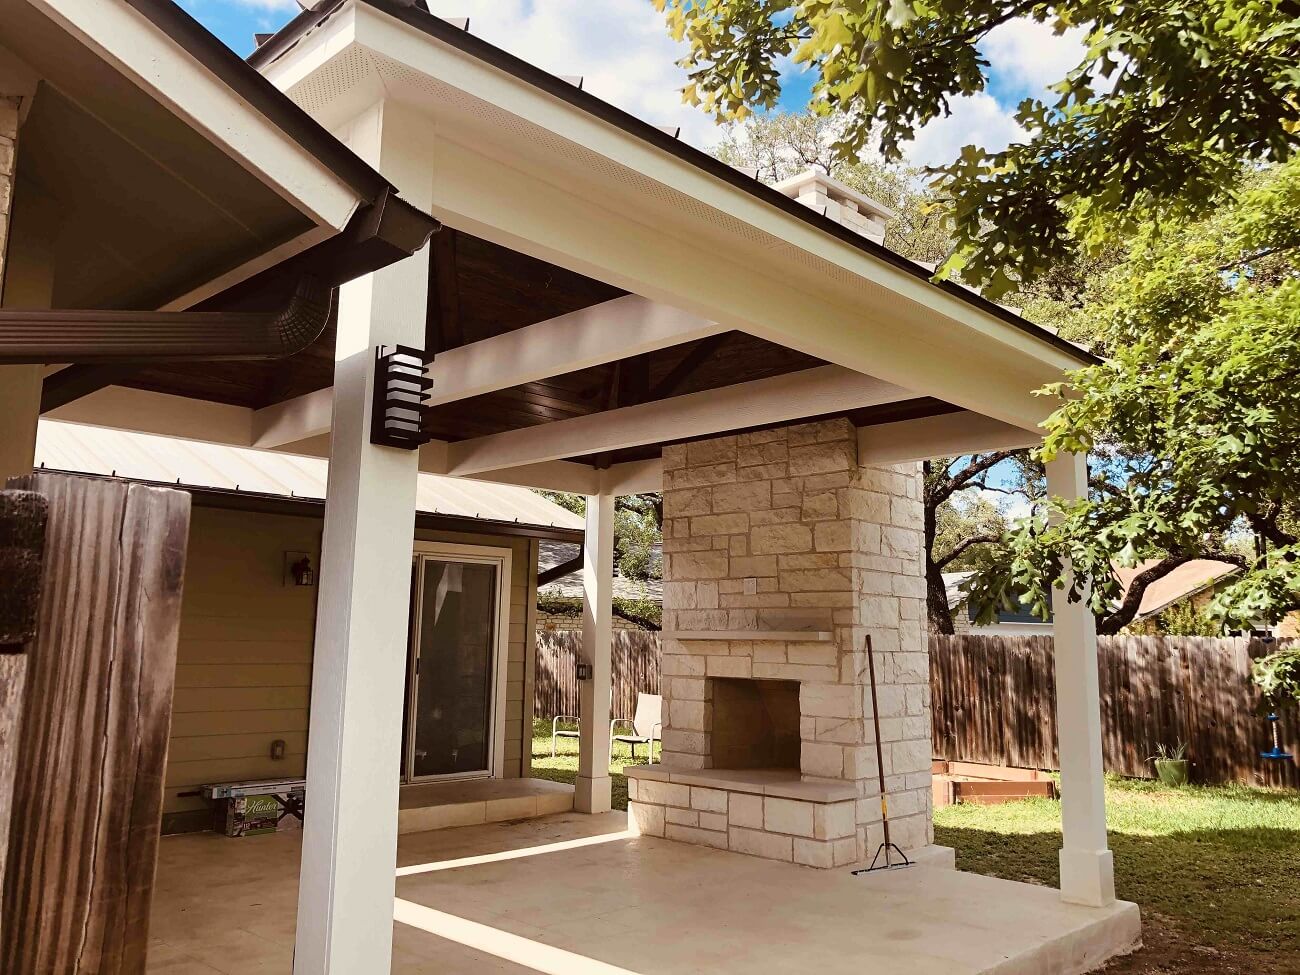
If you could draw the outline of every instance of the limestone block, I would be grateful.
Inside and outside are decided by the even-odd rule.
[[[721,849],[728,849],[728,834],[708,829],[702,829],[683,825],[669,824],[666,828],[665,836],[668,839]]]
[[[732,512],[724,514],[715,514],[695,516],[691,520],[691,533],[695,536],[704,535],[735,534],[749,531],[749,515],[744,512]]]
[[[728,828],[728,818],[726,814],[722,813],[709,813],[701,811],[698,818],[700,828],[725,832]]]
[[[705,659],[696,656],[684,654],[663,654],[660,667],[662,676],[677,676],[700,677],[705,676]]]
[[[703,701],[707,699],[708,682],[702,678],[676,677],[668,679],[665,683],[665,697],[674,700],[680,700]]]
[[[800,520],[800,510],[797,497],[794,502],[788,505],[778,505],[766,510],[759,509],[750,512],[752,527],[782,524],[797,524]]]
[[[801,746],[800,771],[805,775],[834,778],[843,776],[845,746],[827,742],[814,742],[802,741]]]
[[[728,810],[728,792],[723,790],[692,786],[690,794],[690,804],[692,808],[711,813],[721,813],[725,814]]]
[[[775,860],[792,861],[793,857],[792,837],[732,826],[728,830],[728,849],[733,851]]]
[[[711,465],[735,461],[737,454],[737,439],[734,435],[715,437],[691,442],[686,445],[688,466]]]
[[[839,517],[839,502],[835,491],[826,491],[813,494],[802,497],[801,516],[804,521],[814,521],[822,519],[833,519]]]
[[[666,727],[662,732],[662,741],[664,750],[685,754],[693,754],[703,756],[708,755],[709,745],[707,735],[701,731],[681,730]],[[681,805],[688,805],[684,800]]]
[[[750,533],[750,549],[753,554],[758,555],[799,552],[809,552],[813,547],[813,532],[808,526],[801,524],[772,524],[755,526]]]
[[[690,808],[690,787],[685,785],[649,779],[641,779],[639,783],[638,803],[647,803],[663,806],[672,806],[684,808]]]
[[[665,811],[663,806],[647,804],[642,802],[628,802],[628,822],[629,830],[635,835],[644,835],[661,837],[665,836]]]
[[[796,838],[793,844],[793,859],[795,863],[807,866],[828,869],[835,866],[833,844],[819,840]]]
[[[815,548],[819,551],[828,552],[850,551],[854,546],[854,523],[847,520],[837,520],[835,521],[820,521],[815,524],[814,540]]]
[[[844,747],[844,774],[847,778],[856,779],[863,779],[876,777],[878,770],[874,743],[862,745],[852,745]]]
[[[826,804],[818,804],[814,806],[814,836],[818,839],[837,839],[854,836],[856,829],[856,803],[852,799],[841,802]]]
[[[698,552],[683,552],[665,555],[666,567],[664,577],[676,581],[683,581],[693,579],[716,579],[726,577],[729,572],[729,555],[722,551],[711,550]]]
[[[768,442],[753,444],[742,444],[738,446],[737,457],[738,465],[744,467],[748,466],[782,464],[788,460],[788,446],[783,440],[773,440]]]
[[[750,557],[734,558],[730,559],[730,566],[733,577],[739,578],[752,577],[775,576],[778,572],[776,555],[757,556],[751,555]]]
[[[838,661],[838,651],[835,645],[830,643],[791,643],[785,646],[785,659],[792,663],[825,666],[835,666]],[[831,680],[837,679],[832,675]]]
[[[702,701],[688,700],[674,700],[669,703],[668,713],[669,717],[668,725],[677,730],[688,730],[703,731],[707,730],[707,718],[709,705]]]
[[[768,797],[764,798],[764,829],[768,831],[810,837],[814,835],[814,805],[811,803],[781,798]]]
[[[702,581],[696,583],[696,598],[698,609],[715,609],[719,607],[719,584],[715,581]]]
[[[665,808],[665,818],[667,824],[673,824],[691,826],[698,826],[698,812],[694,810],[680,808],[670,806]]]
[[[758,829],[762,828],[764,818],[763,803],[763,797],[759,796],[740,793],[729,793],[728,820],[731,825]]]
[[[705,669],[708,677],[750,678],[752,674],[750,658],[744,657],[732,657],[710,656],[705,659]]]
[[[818,475],[832,472],[847,471],[856,465],[856,445],[850,441],[832,441],[804,446],[790,446],[787,467],[791,476],[810,475]]]
[[[664,491],[663,502],[665,519],[709,514],[713,512],[713,494],[716,489],[708,487]]]
[[[664,470],[664,490],[674,490],[682,488],[691,488],[736,482],[737,478],[737,469],[734,463],[726,463],[706,466],[689,466],[674,470]]]
[[[852,587],[852,577],[849,570],[837,568],[794,570],[782,571],[779,577],[781,586],[790,593],[817,591],[823,592],[846,591]]]
[[[818,443],[834,440],[848,440],[856,442],[856,429],[846,417],[792,425],[784,429],[790,446]]]
[[[861,689],[845,684],[818,684],[806,683],[800,686],[800,713],[814,717],[854,718],[862,715]]]

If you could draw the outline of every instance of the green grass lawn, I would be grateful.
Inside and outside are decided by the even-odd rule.
[[[1145,950],[1106,969],[1116,975],[1246,975],[1300,975],[1300,793],[1235,786],[1167,789],[1152,782],[1112,779],[1107,782],[1108,821],[1119,897],[1139,903],[1143,912]],[[1029,800],[997,806],[954,806],[935,811],[936,842],[956,849],[959,869],[1020,881],[1051,885],[1058,884],[1057,852],[1060,845],[1060,806],[1053,800]],[[550,723],[539,720],[534,726],[533,775],[571,784],[577,771],[577,740],[561,739],[556,759],[550,756]],[[631,763],[626,748],[619,745],[611,765],[615,809],[626,809],[626,780],[622,770]]]
[[[577,776],[578,740],[573,738],[561,738],[556,741],[556,757],[551,758],[551,724],[549,720],[535,719],[534,724],[532,774],[536,777],[572,784]],[[633,764],[628,746],[616,743],[611,760],[611,786],[613,809],[627,810],[627,781],[623,771],[626,766]],[[636,764],[643,765],[647,763],[645,746],[638,746]],[[654,756],[658,761],[660,749],[656,743]]]
[[[1300,793],[1233,786],[1168,789],[1151,782],[1111,779],[1107,785],[1108,823],[1119,897],[1138,903],[1143,911],[1146,943],[1177,967],[1148,967],[1166,963],[1144,952],[1116,970],[1139,972],[1300,972]],[[1016,880],[1052,885],[1058,882],[1057,853],[1060,844],[1059,803],[1047,800],[1029,800],[997,806],[953,806],[935,811],[936,842],[956,849],[959,869]]]

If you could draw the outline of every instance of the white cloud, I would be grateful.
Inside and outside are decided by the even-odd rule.
[[[682,103],[680,93],[686,73],[675,64],[685,50],[668,36],[663,18],[647,0],[463,0],[429,0],[430,10],[441,17],[469,17],[471,33],[556,75],[583,75],[585,90],[654,125],[681,126],[683,139],[703,148],[717,141],[718,129],[707,115]]]
[[[1026,132],[1004,108],[990,95],[982,92],[951,101],[952,115],[933,120],[918,131],[914,140],[903,149],[907,161],[915,165],[938,165],[954,161],[964,146],[972,144],[990,151],[1000,150],[1012,142],[1024,140]]]
[[[1050,85],[1059,81],[1082,60],[1087,30],[1079,27],[1067,29],[1063,34],[1057,35],[1051,25],[1022,18],[1010,21],[995,28],[981,41],[980,48],[1002,80],[1024,88],[1028,94],[1039,95]]]

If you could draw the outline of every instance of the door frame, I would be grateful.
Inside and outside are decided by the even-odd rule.
[[[404,704],[404,716],[406,748],[402,758],[402,783],[410,784],[481,778],[501,778],[504,772],[505,758],[511,575],[513,553],[511,548],[445,542],[416,540],[413,544],[412,559],[428,556],[449,561],[496,565],[498,574],[495,597],[496,637],[492,663],[493,671],[489,726],[489,769],[479,771],[420,776],[413,775],[415,740],[415,703],[418,693],[418,676],[416,672],[418,630],[424,595],[424,572],[415,572],[418,589],[407,645],[407,675],[408,691]]]

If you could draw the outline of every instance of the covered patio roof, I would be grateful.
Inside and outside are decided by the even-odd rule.
[[[431,211],[445,225],[430,247],[424,333],[435,382],[422,470],[590,492],[601,476],[618,491],[656,489],[662,444],[751,427],[847,414],[863,431],[865,459],[887,462],[988,447],[1032,443],[1047,405],[1029,392],[1090,358],[1085,352],[967,289],[929,280],[931,273],[817,211],[477,38],[415,5],[383,0],[342,0],[314,5],[258,49],[249,61],[324,125],[340,130],[376,97],[408,128],[433,188]],[[327,452],[335,333],[329,331],[286,367],[207,364],[138,370],[51,415],[65,419],[131,426],[152,415],[157,432],[318,455]]]

